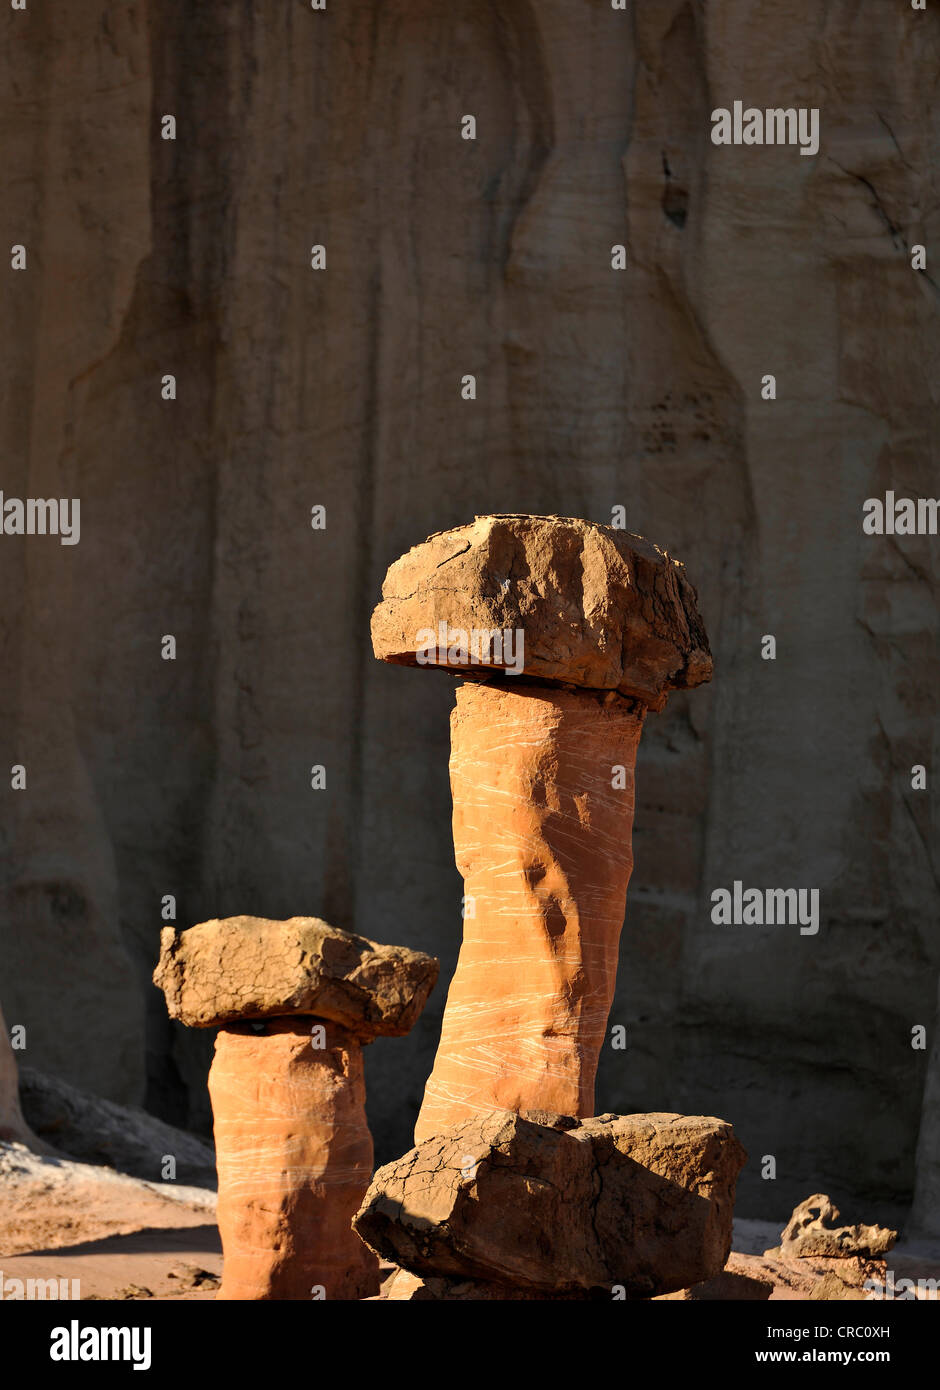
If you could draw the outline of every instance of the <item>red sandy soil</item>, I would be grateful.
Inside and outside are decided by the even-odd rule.
[[[217,1228],[213,1225],[178,1229],[152,1228],[126,1235],[108,1237],[60,1249],[40,1250],[0,1260],[3,1279],[79,1279],[81,1299],[150,1299],[172,1300],[214,1299],[221,1271],[222,1260]]]

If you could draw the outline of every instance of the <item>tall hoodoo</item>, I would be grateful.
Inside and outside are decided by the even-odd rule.
[[[416,1142],[486,1111],[544,1109],[579,1118],[593,1114],[595,1073],[611,1006],[632,856],[635,760],[645,715],[664,706],[669,692],[708,681],[712,667],[705,629],[682,564],[639,536],[577,519],[497,514],[431,537],[390,566],[371,625],[375,656],[393,664],[440,667],[462,678],[451,720],[451,781],[456,862],[465,880],[464,938],[444,1013],[440,1044],[415,1131]]]

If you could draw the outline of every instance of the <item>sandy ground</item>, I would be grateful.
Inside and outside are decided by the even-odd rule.
[[[221,1269],[221,1247],[214,1219],[215,1194],[205,1189],[147,1182],[104,1168],[36,1154],[19,1144],[0,1144],[0,1266],[7,1299],[12,1295],[8,1280],[53,1279],[80,1280],[80,1298],[213,1298]]]
[[[81,1299],[214,1299],[221,1272],[221,1247],[215,1225],[181,1228],[152,1228],[125,1235],[109,1237],[59,1249],[0,1258],[0,1269],[9,1292],[9,1279],[79,1280],[78,1291]]]

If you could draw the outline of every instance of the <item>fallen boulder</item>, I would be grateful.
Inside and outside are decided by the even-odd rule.
[[[698,1284],[722,1272],[730,1252],[735,1181],[746,1157],[729,1124],[719,1119],[656,1113],[583,1119],[542,1115],[539,1122],[523,1116],[495,1112],[457,1124],[423,1142],[402,1158],[378,1170],[353,1225],[360,1236],[377,1253],[418,1277],[478,1282],[558,1296],[647,1298]]]

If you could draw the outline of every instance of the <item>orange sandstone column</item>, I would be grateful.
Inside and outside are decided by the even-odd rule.
[[[213,1111],[219,1187],[218,1222],[225,1259],[219,1299],[247,1300],[360,1299],[379,1292],[378,1261],[349,1226],[369,1184],[373,1165],[373,1144],[366,1120],[362,1050],[357,1040],[336,1025],[325,1024],[325,1046],[313,1047],[314,1020],[279,1018],[256,1025],[234,1025],[219,1030],[208,1084]]]
[[[595,1073],[615,988],[619,942],[632,863],[633,769],[644,713],[620,698],[534,685],[512,687],[462,682],[451,719],[451,778],[456,862],[465,882],[464,938],[444,1014],[440,1044],[415,1131],[416,1142],[483,1111],[544,1109],[581,1118],[593,1114]]]

